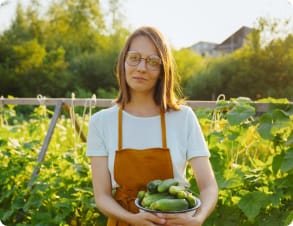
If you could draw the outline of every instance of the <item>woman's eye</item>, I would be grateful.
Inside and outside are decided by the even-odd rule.
[[[141,58],[137,55],[133,55],[128,57],[130,58],[128,59],[135,61],[139,60]]]
[[[149,64],[154,65],[156,65],[158,63],[154,60],[150,59],[149,62]]]
[[[149,58],[148,61],[149,64],[152,65],[156,65],[160,64],[160,59],[156,58]]]

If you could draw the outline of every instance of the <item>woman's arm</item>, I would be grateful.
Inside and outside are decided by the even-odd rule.
[[[92,182],[93,182],[94,195],[97,207],[102,213],[109,217],[129,223],[133,225],[141,225],[142,222],[147,226],[147,225],[151,226],[164,223],[165,221],[159,217],[149,213],[144,213],[134,214],[126,210],[117,203],[113,197],[112,194],[111,176],[108,170],[108,157],[91,157]]]
[[[200,194],[201,206],[197,212],[195,216],[198,219],[203,223],[210,214],[211,214],[215,207],[217,203],[218,197],[218,187],[214,174],[213,170],[208,157],[195,157],[190,160],[190,161],[197,183],[199,190]]]

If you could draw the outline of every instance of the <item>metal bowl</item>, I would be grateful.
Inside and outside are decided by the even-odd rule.
[[[196,206],[192,208],[183,210],[173,211],[165,211],[151,210],[144,207],[140,205],[140,202],[138,198],[135,199],[135,204],[139,209],[140,212],[143,212],[158,213],[177,214],[186,214],[191,215],[193,216],[196,212],[197,209],[201,206],[201,202],[199,198],[196,198]]]

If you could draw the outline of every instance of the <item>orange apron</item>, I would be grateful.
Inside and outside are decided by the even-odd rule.
[[[141,150],[128,148],[122,149],[122,108],[120,107],[118,115],[118,149],[116,152],[114,164],[114,177],[119,186],[116,191],[114,198],[122,207],[131,212],[135,213],[139,212],[134,203],[136,197],[139,190],[144,190],[148,182],[155,179],[162,179],[173,178],[173,170],[171,157],[169,149],[167,148],[166,135],[165,114],[161,112],[162,146],[162,148],[150,148]],[[126,223],[112,218],[108,218],[107,226],[130,226]]]

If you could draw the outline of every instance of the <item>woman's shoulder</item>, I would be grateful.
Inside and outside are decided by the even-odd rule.
[[[193,113],[193,110],[190,106],[186,105],[180,105],[179,108],[180,106],[179,110],[172,110],[171,109],[170,114],[178,115],[179,114],[188,114]]]
[[[93,120],[103,118],[103,119],[108,118],[117,117],[117,115],[118,109],[119,109],[117,104],[116,104],[112,106],[107,108],[102,109],[94,113],[91,117]]]
[[[179,121],[184,121],[188,119],[188,120],[194,118],[194,113],[191,107],[187,105],[180,105],[180,109],[178,110],[171,110],[166,113],[166,118],[170,120]]]
[[[188,111],[188,112],[193,111],[191,107],[188,105],[180,105],[180,110],[185,111],[185,112]]]

